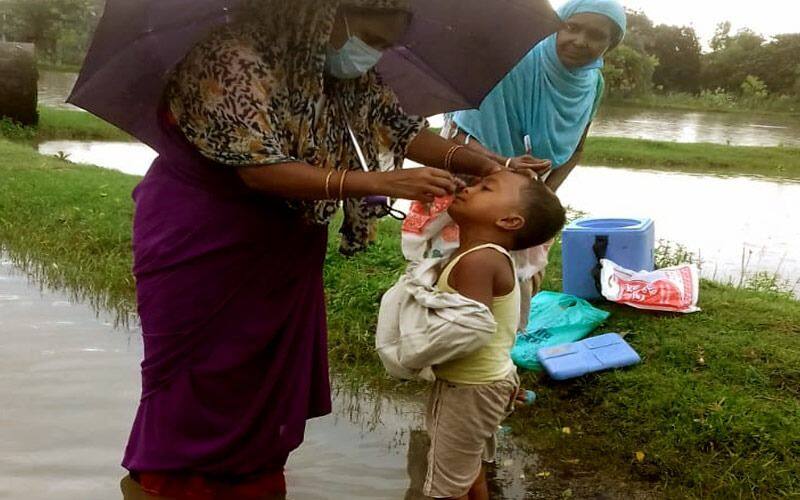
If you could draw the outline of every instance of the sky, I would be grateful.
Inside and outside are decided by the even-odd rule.
[[[656,24],[689,25],[694,27],[704,46],[708,46],[717,24],[726,20],[732,22],[732,32],[745,27],[767,36],[776,34],[800,32],[800,1],[796,0],[701,0],[620,0],[622,4],[631,9],[643,11]],[[567,0],[551,0],[551,4],[556,8],[565,3]]]

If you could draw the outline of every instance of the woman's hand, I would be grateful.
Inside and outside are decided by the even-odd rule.
[[[403,169],[373,174],[377,179],[376,190],[378,194],[385,195],[389,197],[430,202],[436,197],[452,194],[456,189],[458,181],[448,172],[436,168],[424,167],[423,168]]]
[[[552,162],[549,160],[539,159],[529,155],[524,155],[510,159],[509,165],[509,169],[516,170],[530,170],[541,176],[548,172],[552,167]]]

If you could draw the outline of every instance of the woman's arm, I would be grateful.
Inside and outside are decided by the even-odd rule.
[[[472,150],[480,154],[489,157],[499,164],[506,165],[507,162],[510,169],[523,169],[532,170],[541,176],[551,168],[551,161],[539,159],[528,154],[518,157],[514,157],[508,158],[493,152],[481,144],[475,137],[470,137],[469,143],[466,143],[467,135],[459,129],[454,139],[456,143],[465,145]]]
[[[445,168],[445,158],[452,147],[454,143],[441,137],[427,129],[419,133],[409,145],[408,152],[408,158],[421,164],[433,166],[443,169]],[[452,168],[453,172],[479,177],[488,175],[501,169],[502,165],[493,159],[469,148],[458,149],[452,159]]]
[[[271,195],[289,199],[318,200],[339,198],[339,188],[341,183],[343,198],[351,198],[380,195],[398,198],[425,201],[432,201],[434,197],[446,195],[453,192],[457,184],[449,172],[433,168],[426,168],[377,172],[348,171],[343,180],[344,171],[325,170],[300,162],[294,162],[260,166],[242,167],[237,169],[238,175],[249,188]],[[326,194],[326,182],[329,187]]]

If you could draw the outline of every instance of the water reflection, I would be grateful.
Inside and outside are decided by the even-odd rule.
[[[54,490],[63,498],[109,499],[118,497],[119,464],[128,426],[132,420],[139,394],[138,361],[142,353],[138,332],[114,329],[110,321],[96,316],[88,307],[72,305],[67,297],[61,294],[40,291],[23,276],[13,273],[9,262],[0,262],[0,292],[6,300],[0,300],[0,418],[0,498],[52,499]]]
[[[39,145],[38,152],[44,155],[64,155],[70,162],[95,165],[120,171],[128,174],[141,176],[145,175],[157,153],[144,144],[125,142],[107,142],[49,141]]]
[[[0,444],[0,498],[50,499],[53,491],[59,491],[59,498],[79,498],[84,500],[120,498],[118,481],[125,472],[118,466],[139,396],[139,366],[143,351],[138,330],[116,330],[108,319],[96,316],[89,307],[71,302],[64,294],[41,291],[7,261],[0,261],[0,341],[4,350],[0,362]],[[300,500],[379,499],[419,499],[426,466],[427,438],[422,429],[422,402],[418,399],[378,394],[334,381],[334,414],[308,422],[305,442],[290,459],[287,468],[288,498]],[[518,498],[525,487],[524,479],[498,481],[493,488],[499,492],[495,498]],[[504,464],[516,453],[520,460],[534,461],[536,457],[514,449],[509,441],[502,441]],[[498,476],[515,476],[501,472]]]
[[[761,115],[738,113],[704,112],[695,112],[602,106],[592,126],[591,135],[600,136],[621,137],[689,143],[713,143],[746,146],[777,146],[800,147],[800,118],[782,115]]]
[[[38,87],[38,100],[40,105],[62,109],[80,110],[80,109],[65,102],[69,94],[77,81],[77,74],[73,73],[50,71],[40,71]]]

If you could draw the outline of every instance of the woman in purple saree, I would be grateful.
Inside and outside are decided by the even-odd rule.
[[[473,175],[485,175],[500,168],[493,161],[429,133],[422,118],[404,115],[393,94],[369,68],[403,32],[409,20],[405,0],[361,0],[295,1],[255,0],[247,19],[225,28],[197,46],[175,72],[164,98],[163,125],[172,139],[135,191],[134,268],[145,350],[142,366],[142,396],[122,465],[132,473],[122,481],[125,498],[274,498],[284,494],[283,469],[289,453],[302,443],[306,420],[331,412],[322,271],[327,244],[327,225],[341,204],[345,210],[341,250],[350,254],[367,247],[371,223],[386,209],[363,201],[363,197],[379,195],[428,201],[455,189],[454,179],[443,167]],[[398,168],[405,156],[439,168],[381,171],[381,158],[391,158]],[[345,124],[350,124],[362,147],[370,172],[363,172]]]

